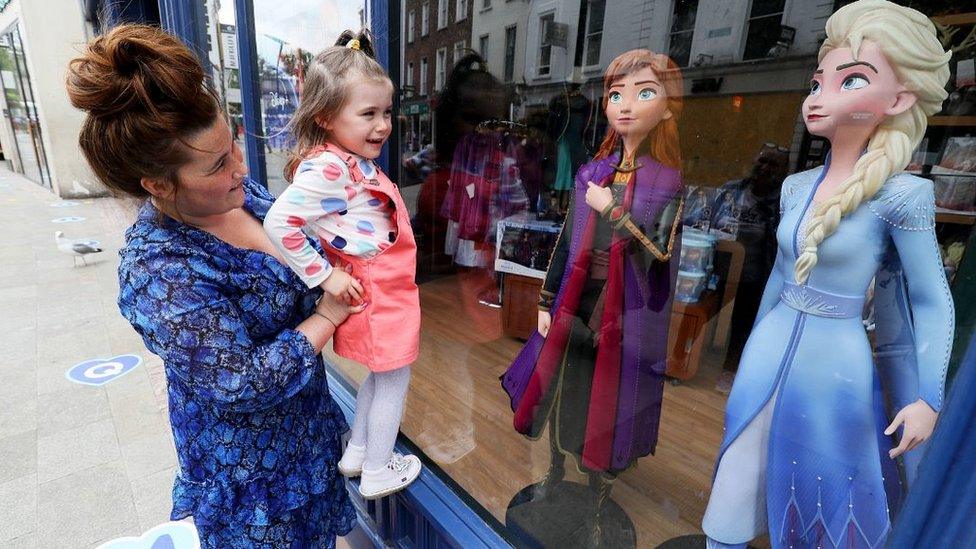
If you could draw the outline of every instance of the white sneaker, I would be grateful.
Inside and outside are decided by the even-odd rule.
[[[351,478],[361,475],[362,468],[366,455],[366,448],[351,444],[347,444],[346,448],[338,464],[338,470],[343,476]]]
[[[395,452],[385,467],[378,470],[362,470],[359,490],[364,499],[371,500],[386,496],[401,490],[413,482],[420,474],[422,467],[418,457],[411,455],[403,456]]]

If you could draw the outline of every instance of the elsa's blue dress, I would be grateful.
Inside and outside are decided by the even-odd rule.
[[[169,411],[180,467],[173,488],[172,520],[193,516],[204,548],[333,548],[336,536],[348,533],[357,520],[338,469],[341,434],[348,428],[342,414],[330,395],[323,361],[296,325],[312,314],[318,291],[310,291],[291,270],[268,254],[227,244],[208,233],[163,216],[148,202],[127,234],[127,244],[121,252],[119,307],[150,349],[163,359],[168,387]],[[265,189],[246,180],[244,208],[261,221],[274,199]]]
[[[768,531],[773,547],[874,548],[883,547],[900,500],[902,475],[888,453],[894,440],[883,435],[890,411],[920,398],[940,411],[953,331],[953,306],[935,235],[933,186],[930,181],[902,173],[889,178],[876,195],[842,220],[837,231],[819,245],[818,260],[805,286],[794,285],[793,266],[803,246],[813,197],[826,169],[822,167],[790,176],[784,183],[781,198],[781,221],[777,231],[778,255],[761,303],[757,322],[745,348],[726,411],[726,427],[703,529],[710,538],[728,544],[740,544]],[[876,275],[874,306],[878,313],[874,352],[862,322],[863,298]]]

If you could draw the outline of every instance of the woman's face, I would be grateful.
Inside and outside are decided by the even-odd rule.
[[[621,137],[644,139],[662,120],[671,118],[672,114],[667,107],[667,94],[660,80],[651,68],[646,67],[615,80],[608,89],[606,115],[611,126]]]
[[[878,45],[869,41],[863,41],[859,49],[857,60],[849,47],[833,49],[825,55],[811,81],[810,93],[803,104],[802,110],[807,129],[813,134],[833,141],[836,136],[850,136],[866,140],[886,118],[903,112],[914,104],[915,98],[898,80],[896,73]]]
[[[221,115],[210,127],[185,140],[188,147],[189,161],[177,170],[177,185],[173,193],[173,186],[169,184],[169,192],[163,192],[161,196],[151,191],[158,200],[168,202],[179,215],[191,217],[204,217],[222,214],[242,206],[244,201],[243,179],[248,174],[241,150],[232,138],[229,127]]]

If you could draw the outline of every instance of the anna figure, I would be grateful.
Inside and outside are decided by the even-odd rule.
[[[539,332],[532,335],[501,381],[511,400],[516,430],[535,440],[548,424],[553,463],[545,481],[538,486],[543,490],[563,478],[565,456],[571,456],[580,470],[590,474],[591,484],[600,494],[597,514],[609,496],[610,482],[642,456],[652,453],[656,445],[663,389],[670,308],[678,264],[669,260],[677,253],[683,192],[679,169],[680,161],[677,121],[682,109],[682,78],[676,64],[667,56],[640,49],[623,53],[610,63],[604,79],[604,108],[611,128],[593,160],[578,170],[567,217],[551,258],[539,303]]]
[[[781,195],[781,220],[777,232],[778,256],[764,292],[755,327],[745,347],[726,410],[725,431],[703,525],[710,547],[742,547],[767,530],[773,548],[874,548],[884,546],[900,501],[902,481],[895,458],[929,438],[943,401],[943,390],[953,331],[953,306],[935,235],[933,183],[903,172],[925,131],[928,117],[939,111],[946,94],[949,55],[941,48],[933,25],[922,13],[881,0],[860,0],[838,10],[826,23],[826,37],[802,112],[809,132],[830,140],[832,151],[825,166],[787,177]],[[873,279],[877,328],[874,354],[861,320],[864,297]],[[897,447],[890,437],[902,427]],[[889,423],[885,401],[896,416]],[[905,468],[911,480],[911,460],[906,458]]]

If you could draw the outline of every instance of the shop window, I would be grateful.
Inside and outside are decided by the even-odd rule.
[[[401,45],[408,73],[418,63],[421,95],[433,75],[436,99],[404,101],[399,159],[399,183],[417,242],[417,274],[423,320],[419,358],[414,362],[402,432],[439,474],[445,475],[514,546],[703,547],[702,520],[709,505],[733,383],[748,382],[757,362],[771,356],[769,387],[782,382],[768,421],[805,420],[793,396],[808,389],[790,385],[799,369],[775,377],[786,351],[822,356],[822,342],[807,348],[807,336],[793,333],[796,308],[774,319],[776,336],[755,338],[764,314],[763,298],[776,262],[781,216],[797,216],[799,211],[779,206],[813,189],[808,170],[823,167],[830,149],[828,141],[809,135],[800,113],[821,45],[815,42],[835,8],[834,2],[787,3],[782,0],[623,2],[588,0],[580,21],[581,0],[495,1],[474,0],[470,31],[458,24],[426,49]],[[629,175],[615,185],[610,175],[634,166],[619,159],[620,145],[600,150],[609,129],[603,75],[610,61],[629,51],[648,47],[669,55],[683,69],[674,89],[683,96],[675,124],[683,203],[680,220],[654,221],[679,249],[669,258],[629,263],[611,275],[615,228],[575,191],[576,176],[601,153],[610,164],[602,180],[623,204]],[[976,21],[962,2],[949,0],[938,9],[941,39],[954,53],[944,113],[933,116],[907,171],[931,180],[937,206],[935,224],[941,262],[954,294],[973,296],[967,263],[976,213],[976,144],[972,137],[972,50],[966,39]],[[621,323],[621,356],[647,356],[648,363],[625,374],[654,378],[654,387],[637,392],[660,406],[659,417],[644,416],[633,432],[657,437],[652,455],[647,439],[619,447],[603,436],[604,458],[622,461],[593,475],[584,453],[588,426],[631,419],[616,414],[629,398],[597,402],[607,394],[593,383],[599,369],[600,335],[607,311]],[[526,375],[523,395],[537,390],[538,406],[519,409],[515,387],[498,383],[539,340],[539,309],[544,287],[560,291],[562,277],[546,282],[550,272],[561,272],[579,293],[576,312],[551,321],[549,336],[566,337],[552,356],[549,384]],[[782,527],[817,531],[818,482],[836,488],[823,502],[840,523],[848,516],[849,497],[879,491],[847,492],[848,474],[823,477],[797,464],[802,518],[789,507],[768,524],[777,531],[751,542],[756,547],[781,546]],[[885,327],[857,297],[844,320],[808,317],[802,331],[823,323],[847,323],[862,343],[883,336]],[[789,63],[744,63],[743,47],[762,59],[782,36],[784,17],[797,27]],[[559,263],[561,233],[572,247],[591,237],[608,253],[584,255],[590,263]],[[852,213],[828,239],[809,286],[822,279]],[[855,370],[867,381],[877,370],[866,360],[854,367],[845,362],[827,382],[849,386]],[[791,425],[768,436],[802,445],[831,438],[809,428],[797,439]],[[354,386],[366,376],[361,367],[330,356],[330,364]],[[791,462],[765,481],[779,483],[778,498],[789,501]],[[634,329],[633,310],[654,310],[635,340],[622,334]],[[634,379],[605,378],[603,388],[626,389]],[[624,296],[619,310],[606,308],[612,286]],[[463,46],[474,47],[488,63],[458,55]],[[803,464],[829,467],[812,447]],[[857,222],[886,224],[865,207]],[[618,250],[630,255],[645,245],[634,239]],[[835,366],[827,361],[808,371],[815,376]],[[638,159],[638,171],[654,165],[649,154]],[[883,524],[870,532],[870,545],[883,536]],[[655,101],[661,90],[641,96],[634,90],[636,100]],[[802,238],[786,237],[786,246],[803,248]],[[776,39],[760,31],[776,27]],[[897,287],[877,283],[874,292]],[[783,273],[792,277],[792,256]],[[844,416],[855,399],[845,399]]]

